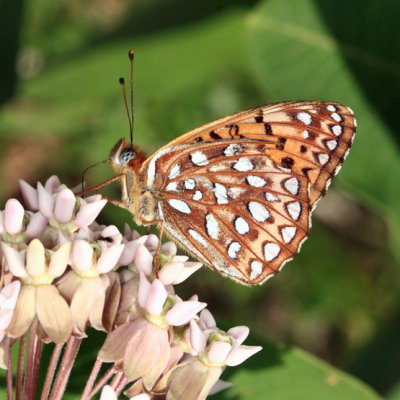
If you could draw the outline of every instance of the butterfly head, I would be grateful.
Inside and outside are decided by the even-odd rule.
[[[137,147],[130,144],[126,144],[125,139],[121,138],[116,144],[111,151],[110,156],[110,165],[114,172],[119,173],[127,173],[127,170],[132,170],[137,173],[146,157],[143,151],[139,151]]]

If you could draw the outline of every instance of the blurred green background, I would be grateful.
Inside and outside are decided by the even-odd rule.
[[[234,388],[214,397],[224,399],[265,398],[272,399],[303,398],[379,398],[376,394],[357,380],[334,369],[302,351],[298,347],[359,379],[387,398],[400,400],[400,181],[399,134],[400,44],[398,26],[400,3],[395,0],[378,2],[373,0],[272,0],[268,1],[214,0],[193,1],[177,0],[30,0],[3,0],[0,4],[1,47],[0,72],[0,130],[1,204],[9,197],[19,197],[18,179],[26,179],[31,185],[56,173],[70,187],[79,184],[84,167],[107,158],[111,148],[120,137],[128,135],[128,125],[118,81],[119,76],[129,77],[128,49],[134,49],[135,143],[150,154],[180,134],[226,114],[275,101],[311,99],[339,101],[354,109],[358,122],[358,129],[353,148],[334,184],[315,211],[311,235],[298,256],[276,277],[263,286],[252,288],[242,287],[207,270],[199,272],[177,290],[185,298],[196,292],[225,327],[246,324],[252,329],[254,343],[265,341],[265,350],[242,367],[228,373],[226,378],[235,382]],[[128,213],[108,205],[102,215],[103,222],[121,227],[132,219]],[[88,184],[93,186],[111,176],[107,164],[89,171]],[[120,190],[114,186],[103,191],[117,199]]]

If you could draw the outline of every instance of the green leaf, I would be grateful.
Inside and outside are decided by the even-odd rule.
[[[390,24],[391,14],[396,15],[400,10],[399,2],[386,2],[384,7],[379,3],[372,0],[357,2],[338,0],[334,2],[302,0],[272,0],[263,2],[247,20],[250,34],[249,46],[253,69],[264,92],[269,93],[278,101],[294,99],[314,99],[339,101],[353,108],[359,124],[353,147],[337,180],[366,203],[384,213],[391,229],[393,250],[400,259],[400,161],[398,149],[391,126],[398,126],[381,111],[397,102],[397,93],[393,88],[394,82],[399,81],[400,69],[398,57],[391,59],[391,53],[396,53],[395,49],[387,45],[388,40],[378,41],[383,37],[396,37],[397,24]],[[382,23],[381,17],[377,18],[383,8],[389,19],[388,23]],[[380,99],[377,103],[370,99]],[[369,21],[365,26],[362,21]]]
[[[237,399],[244,400],[249,399],[281,400],[285,399],[296,400],[312,399],[337,400],[380,399],[381,397],[359,380],[335,368],[296,347],[286,348],[269,344],[257,342],[263,346],[263,350],[240,366],[228,369],[230,376],[221,375],[223,380],[228,380],[234,383],[233,387],[212,397],[214,399]]]

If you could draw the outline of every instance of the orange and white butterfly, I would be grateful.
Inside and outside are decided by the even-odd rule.
[[[178,244],[217,272],[243,284],[250,285],[261,284],[271,277],[298,253],[311,228],[311,214],[318,200],[323,196],[347,155],[354,139],[356,121],[350,108],[334,102],[312,101],[289,101],[254,108],[224,117],[184,134],[163,147],[148,158],[132,144],[133,121],[130,117],[131,139],[129,145],[121,138],[111,151],[110,164],[116,176],[90,190],[96,190],[110,182],[120,179],[122,191],[122,201],[108,200],[130,211],[138,225],[160,224],[160,237],[164,229]],[[132,80],[133,50],[128,54],[131,61],[131,86]],[[119,79],[124,88],[123,78]]]
[[[291,101],[267,105],[239,112],[214,121],[178,137],[148,158],[134,146],[120,139],[111,152],[110,163],[122,186],[122,206],[130,211],[138,225],[160,224],[184,249],[221,274],[247,285],[261,284],[278,272],[296,254],[307,237],[311,226],[311,214],[317,202],[325,192],[347,156],[355,134],[356,121],[350,108],[334,102],[310,101]]]

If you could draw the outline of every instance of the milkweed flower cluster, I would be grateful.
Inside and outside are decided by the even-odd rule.
[[[258,346],[246,346],[242,344],[249,332],[247,327],[236,327],[225,332],[218,329],[211,314],[196,295],[184,301],[175,292],[175,287],[201,267],[201,263],[188,261],[188,256],[178,255],[175,243],[169,242],[161,245],[155,235],[140,235],[126,226],[123,234],[114,226],[99,225],[95,220],[107,202],[99,194],[82,199],[53,176],[43,185],[39,182],[35,188],[22,181],[21,186],[25,209],[17,199],[9,199],[0,215],[0,250],[2,274],[0,284],[0,368],[12,369],[12,347],[18,340],[20,344],[19,361],[23,360],[28,331],[29,335],[24,385],[17,379],[15,391],[35,396],[42,344],[51,342],[56,344],[42,391],[42,398],[57,399],[64,393],[81,341],[88,336],[88,327],[105,332],[106,336],[82,394],[82,399],[89,399],[102,389],[101,399],[115,399],[122,391],[134,400],[151,399],[162,394],[167,399],[205,399],[209,393],[229,386],[219,379],[225,367],[239,364],[262,348]],[[12,374],[7,374],[8,397],[13,396]],[[108,372],[99,380],[98,375],[102,364],[109,364]],[[155,253],[159,254],[158,269],[154,269]]]

